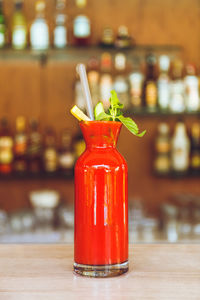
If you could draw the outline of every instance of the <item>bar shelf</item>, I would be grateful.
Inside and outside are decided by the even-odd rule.
[[[200,111],[191,111],[177,112],[173,112],[169,110],[162,110],[158,108],[157,108],[153,111],[151,111],[144,107],[143,107],[139,109],[135,108],[131,108],[127,109],[125,113],[128,115],[132,116],[151,117],[178,117],[193,116],[200,117]]]
[[[172,171],[166,174],[160,173],[154,171],[153,174],[156,177],[162,179],[173,179],[178,180],[182,179],[199,178],[200,176],[200,171],[198,172],[199,171],[194,172],[196,171],[189,171],[191,170],[188,171],[183,173],[181,172],[174,172]]]
[[[114,55],[119,52],[125,52],[128,58],[132,58],[137,55],[144,55],[149,52],[160,53],[179,53],[184,49],[180,46],[176,45],[136,45],[129,48],[118,48],[112,47],[92,46],[82,47],[68,46],[62,50],[51,48],[45,51],[38,51],[32,50],[28,48],[24,50],[14,50],[8,47],[0,50],[0,60],[35,60],[41,62],[45,62],[49,60],[58,60],[70,62],[76,62],[81,60],[86,61],[92,56],[100,56],[103,52],[107,51]]]
[[[11,180],[57,180],[55,179],[64,180],[73,180],[73,178],[74,172],[72,171],[64,173],[60,172],[55,172],[51,174],[46,173],[42,172],[37,174],[24,173],[24,174],[13,173],[9,174],[1,174],[0,177],[0,181]]]

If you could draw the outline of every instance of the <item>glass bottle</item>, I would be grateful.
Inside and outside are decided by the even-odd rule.
[[[185,124],[182,122],[178,122],[176,125],[174,134],[172,138],[171,145],[171,159],[172,167],[173,171],[180,173],[185,173],[188,171],[189,165],[190,146],[190,142],[187,134]]]
[[[1,0],[0,3],[0,48],[3,48],[6,44],[6,25],[5,18],[3,10],[3,0]]]
[[[91,28],[90,21],[88,17],[84,15],[79,15],[75,17],[73,24],[73,28],[74,42],[76,46],[85,46],[89,44],[90,40],[91,32]]]
[[[56,147],[56,135],[54,131],[51,127],[48,127],[45,132],[44,137],[44,144],[43,163],[43,167],[45,172],[48,173],[52,173],[56,171],[58,166],[58,155]]]
[[[60,49],[65,48],[67,44],[67,33],[66,22],[67,16],[64,14],[65,2],[64,0],[57,0],[56,7],[56,16],[54,32],[54,47]]]
[[[169,109],[173,112],[181,113],[182,112],[185,110],[185,96],[184,83],[182,78],[183,70],[183,63],[180,59],[176,59],[173,63],[172,74],[172,80],[170,86],[170,92],[171,90],[170,96]]]
[[[35,4],[36,15],[35,19],[32,24],[30,28],[30,38],[31,48],[35,50],[47,50],[49,46],[49,27],[47,22],[45,18],[45,1],[43,0],[38,0]]]
[[[61,147],[59,153],[58,162],[59,160],[59,170],[65,175],[72,175],[73,173],[73,169],[75,160],[75,156],[72,145],[72,136],[68,129],[66,129],[62,131],[61,138]]]
[[[151,54],[148,54],[146,58],[146,77],[144,81],[144,97],[146,106],[149,111],[155,111],[157,106],[157,87],[156,68],[156,59],[155,55]]]
[[[110,53],[106,52],[103,52],[101,56],[100,68],[101,72],[100,77],[100,84],[99,82],[100,88],[100,98],[103,103],[105,109],[109,109],[108,108],[110,105],[109,99],[110,97],[110,93],[113,87],[113,79],[111,74],[112,68],[112,58]]]
[[[186,76],[184,77],[185,93],[185,100],[186,110],[189,111],[198,111],[200,108],[199,86],[198,78],[196,75],[196,69],[194,65],[190,64],[186,65]]]
[[[80,11],[80,13],[74,18],[73,23],[73,30],[74,44],[78,46],[85,46],[89,44],[90,43],[91,31],[91,24],[90,19],[86,15],[82,13],[82,9],[86,7],[87,5],[87,0],[76,0],[75,2],[76,6]]]
[[[33,174],[37,174],[41,172],[42,168],[42,136],[39,130],[39,123],[36,119],[32,119],[30,123],[30,131],[28,143],[28,166],[29,172]]]
[[[129,34],[128,29],[126,26],[122,25],[118,27],[118,32],[115,42],[115,46],[118,48],[129,48],[131,46],[132,42],[132,40]]]
[[[85,152],[79,158],[76,163],[75,170],[75,213],[74,268],[76,273],[92,277],[106,277],[120,275],[128,270],[128,212],[127,189],[127,165],[124,159],[116,149],[116,145],[121,126],[121,123],[117,122],[91,121],[93,122],[81,122],[80,124],[87,147]]]
[[[16,120],[16,131],[14,139],[14,171],[18,173],[24,173],[27,171],[28,167],[27,152],[28,144],[28,140],[26,132],[26,122],[24,117],[23,116],[19,116]]]
[[[191,132],[191,143],[190,160],[190,165],[192,172],[196,172],[195,173],[200,171],[200,124],[196,122],[192,125]]]
[[[4,119],[1,119],[0,128],[0,173],[3,174],[9,174],[12,172],[13,168],[13,140],[9,127],[8,121],[6,118],[2,118]]]
[[[142,92],[143,88],[144,76],[140,68],[140,61],[136,58],[133,62],[133,71],[130,73],[129,77],[130,93],[130,97],[131,105],[136,109],[140,109],[142,106]]]
[[[20,50],[26,48],[27,44],[28,27],[27,24],[25,16],[23,12],[23,0],[15,0],[15,11],[12,18],[12,47],[17,50]]]
[[[102,36],[101,38],[100,45],[103,47],[113,47],[114,45],[114,33],[112,28],[110,27],[105,27],[103,30]]]
[[[82,8],[86,7],[87,3],[87,0],[75,0],[76,7],[78,8]]]
[[[100,98],[99,91],[99,81],[100,77],[99,68],[99,62],[97,58],[96,57],[92,57],[88,62],[87,67],[87,73],[89,85],[91,93],[92,100],[95,106],[97,104]]]
[[[155,141],[155,148],[156,154],[154,164],[154,169],[156,173],[161,174],[168,174],[170,171],[171,164],[170,159],[170,142],[169,127],[167,123],[160,123],[158,127],[158,134]]]
[[[115,69],[116,75],[114,79],[113,86],[114,90],[117,92],[120,102],[124,105],[124,109],[127,109],[129,106],[129,89],[126,71],[126,56],[122,53],[118,53],[115,57]]]
[[[158,104],[160,109],[162,110],[166,110],[169,108],[170,94],[170,79],[168,73],[169,73],[170,61],[169,56],[165,55],[161,55],[159,58],[159,69],[160,73],[158,79],[157,86],[158,84]]]

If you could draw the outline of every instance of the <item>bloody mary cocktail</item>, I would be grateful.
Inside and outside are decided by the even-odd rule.
[[[127,191],[127,166],[126,162],[120,153],[116,150],[116,145],[121,126],[121,122],[109,121],[90,121],[86,122],[81,122],[80,125],[86,144],[86,150],[77,161],[75,169],[75,231],[74,244],[75,242],[74,257],[75,260],[74,267],[75,272],[83,275],[101,277],[118,275],[128,270],[128,214]]]

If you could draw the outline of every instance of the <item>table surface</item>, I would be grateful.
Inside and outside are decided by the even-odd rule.
[[[169,300],[183,299],[192,300],[200,300],[200,245],[184,245],[154,244],[150,245],[130,245],[129,254],[130,268],[129,272],[118,277],[104,279],[90,278],[85,278],[74,274],[72,270],[73,262],[73,245],[0,245],[0,300],[8,299],[21,300],[43,299],[47,300],[58,299],[64,300],[77,299],[92,299],[109,300],[116,299],[124,300],[128,299],[135,300],[160,300],[164,299]]]

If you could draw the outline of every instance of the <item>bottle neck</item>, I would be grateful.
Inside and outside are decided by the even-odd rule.
[[[119,134],[121,127],[122,124],[120,122],[106,121],[91,121],[87,122],[81,122],[80,125],[84,138],[87,148],[88,149],[112,149],[116,148],[116,146]]]
[[[20,12],[21,13],[22,12],[23,4],[22,2],[17,2],[15,5],[15,10],[18,14]]]
[[[40,19],[45,20],[45,15],[43,11],[40,11],[36,13],[36,20]]]

